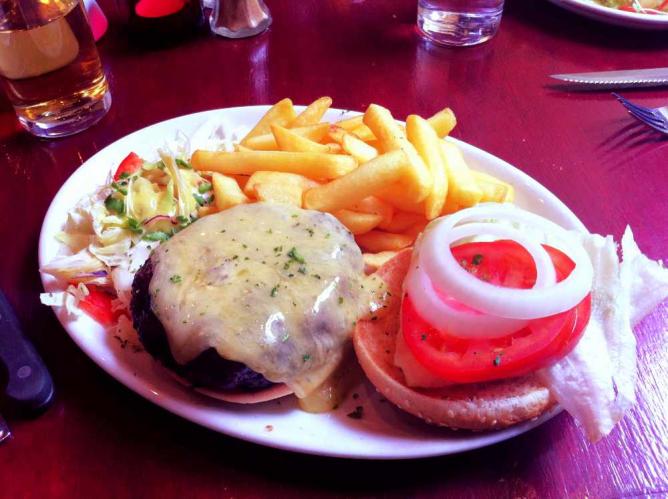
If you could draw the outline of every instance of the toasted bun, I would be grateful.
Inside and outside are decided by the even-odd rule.
[[[485,383],[453,385],[447,388],[429,389],[416,389],[407,387],[402,371],[393,363],[399,324],[402,284],[410,263],[411,250],[405,250],[378,269],[377,274],[387,283],[391,296],[385,315],[374,321],[358,321],[353,338],[355,350],[360,364],[369,379],[382,395],[400,408],[433,424],[455,428],[478,430],[498,429],[537,417],[556,403],[550,396],[549,390],[532,375]]]
[[[241,404],[252,404],[270,401],[276,399],[292,394],[292,390],[284,384],[278,384],[268,388],[254,392],[228,392],[199,388],[195,388],[196,391],[210,397],[223,401]]]

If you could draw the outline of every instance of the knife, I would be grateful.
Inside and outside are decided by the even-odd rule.
[[[651,87],[668,85],[668,68],[653,68],[649,69],[644,69],[613,71],[567,74],[561,74],[551,75],[552,78],[574,84],[592,86],[603,88],[624,88]]]
[[[52,400],[54,392],[52,379],[42,360],[32,345],[22,332],[18,321],[11,306],[0,290],[0,367],[4,367],[8,380],[5,389],[4,402],[11,411],[23,416],[32,416],[44,410]]]

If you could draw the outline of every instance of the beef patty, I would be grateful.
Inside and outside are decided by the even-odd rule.
[[[150,257],[135,275],[132,288],[132,296],[130,308],[132,316],[133,324],[145,349],[167,367],[196,386],[223,391],[235,391],[254,392],[275,385],[262,375],[254,371],[241,363],[225,359],[219,355],[214,348],[208,348],[184,365],[178,364],[171,353],[166,333],[162,324],[152,310],[149,286],[153,273],[153,264]]]

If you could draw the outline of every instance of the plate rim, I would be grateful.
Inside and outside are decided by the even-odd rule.
[[[59,312],[55,307],[50,307],[68,336],[96,365],[113,378],[143,398],[188,421],[225,435],[264,446],[298,453],[340,458],[366,460],[393,460],[426,458],[461,453],[495,444],[534,429],[560,413],[562,409],[557,405],[536,419],[497,431],[481,433],[471,432],[472,440],[451,444],[453,448],[445,451],[438,446],[423,450],[419,444],[399,449],[390,455],[382,452],[370,452],[363,454],[319,448],[311,445],[298,445],[270,439],[263,435],[227,428],[223,430],[203,415],[188,414],[188,405],[173,396],[160,395],[151,389],[147,381],[125,369],[117,369],[85,343],[84,338],[79,336],[72,328],[72,323],[82,321],[85,325],[102,327],[87,316],[81,316],[75,321],[66,321],[64,309]],[[48,230],[60,212],[59,206],[67,194],[67,187],[75,176],[82,175],[86,168],[90,168],[112,149],[118,147],[124,142],[130,142],[155,128],[173,125],[182,120],[188,120],[226,112],[261,112],[269,109],[270,105],[254,105],[212,109],[178,116],[149,125],[119,138],[98,151],[75,169],[64,182],[53,198],[45,215],[39,235],[38,258],[40,268],[46,263],[47,246],[52,243],[53,232]],[[529,184],[541,199],[548,199],[562,208],[562,214],[576,230],[588,230],[577,216],[554,194],[539,182],[521,170],[489,152],[460,140],[448,137],[461,148],[464,155],[475,154],[503,169],[508,169],[525,184]],[[40,278],[45,292],[52,291],[55,280],[40,272]],[[353,110],[331,109],[328,113],[338,113],[346,117],[362,114]],[[301,110],[305,106],[295,106],[295,110]]]

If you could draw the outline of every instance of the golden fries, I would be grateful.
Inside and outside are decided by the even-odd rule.
[[[284,126],[288,126],[296,119],[296,114],[292,102],[289,98],[287,98],[280,101],[270,108],[267,112],[258,122],[255,126],[241,141],[241,145],[247,146],[247,141],[252,138],[270,132],[270,127],[272,124],[276,124]]]
[[[445,108],[435,114],[427,120],[441,139],[448,135],[456,125],[456,117],[450,108]]]
[[[392,151],[361,165],[356,169],[347,174],[328,183],[307,191],[304,196],[304,206],[309,209],[332,212],[336,210],[345,208],[367,197],[375,194],[383,189],[385,185],[393,183],[405,176],[410,167],[406,154],[402,151]],[[333,157],[344,157],[346,156],[329,155]]]
[[[381,228],[386,229],[388,225],[392,222],[395,210],[391,205],[374,196],[369,196],[351,205],[350,209],[357,212],[375,214],[381,216],[381,220],[378,225]]]
[[[407,139],[405,135],[388,110],[375,104],[370,104],[364,116],[364,122],[369,127],[380,142],[382,152],[400,150],[405,153],[411,166],[404,184],[405,197],[413,202],[419,202],[427,197],[433,185],[433,181],[426,165],[413,146]]]
[[[305,137],[299,135],[286,128],[276,125],[271,125],[271,130],[280,151],[305,152],[310,152],[329,153],[330,149],[328,146],[315,142]]]
[[[429,169],[433,182],[431,190],[424,201],[426,219],[431,220],[441,215],[445,202],[448,186],[442,155],[440,149],[440,141],[438,136],[428,122],[419,116],[415,115],[409,115],[406,121],[406,130],[407,138],[413,145]]]
[[[238,146],[238,150],[246,150],[250,149],[255,150],[277,150],[278,146],[273,133],[268,133],[253,137],[247,140],[245,144]],[[318,124],[301,127],[290,128],[291,132],[316,142],[321,142],[326,135],[330,125],[326,123],[320,123]]]
[[[455,210],[473,206],[480,202],[482,198],[482,192],[465,161],[459,149],[455,144],[445,141],[441,141],[441,148],[443,156],[448,183],[448,194],[446,201],[445,212],[449,213]]]
[[[496,202],[501,203],[514,201],[514,190],[513,186],[485,173],[471,170],[472,173],[476,181],[482,192],[481,202]]]
[[[382,219],[380,215],[368,213],[362,213],[343,209],[334,212],[334,216],[355,235],[363,234],[375,228],[379,224]]]
[[[214,195],[214,201],[217,208],[221,211],[236,205],[249,202],[250,201],[246,195],[242,192],[236,180],[232,178],[219,173],[212,173],[212,183]]]
[[[322,97],[312,102],[297,115],[290,99],[283,99],[270,108],[240,143],[234,146],[234,152],[195,151],[190,162],[197,171],[211,172],[215,204],[198,208],[199,217],[242,203],[264,201],[329,212],[353,233],[359,245],[367,252],[364,256],[366,271],[375,270],[400,250],[411,245],[431,219],[483,202],[513,202],[514,187],[488,174],[470,169],[457,145],[452,140],[443,140],[457,124],[451,108],[445,108],[427,119],[409,114],[405,127],[396,122],[388,109],[371,103],[364,114],[331,123],[320,121],[332,104],[331,97]]]
[[[249,175],[258,171],[276,171],[300,174],[312,179],[331,179],[339,177],[354,170],[357,166],[355,159],[349,156],[323,153],[311,153],[276,151],[226,152],[196,150],[191,159],[191,163],[196,170],[217,172],[225,174],[236,174]]]
[[[323,116],[332,104],[332,99],[329,97],[321,97],[305,108],[295,119],[292,123],[290,127],[297,127],[315,124],[319,123]]]
[[[377,230],[373,230],[355,237],[360,247],[368,252],[377,253],[385,251],[397,251],[413,244],[414,238],[408,235],[385,232]]]

